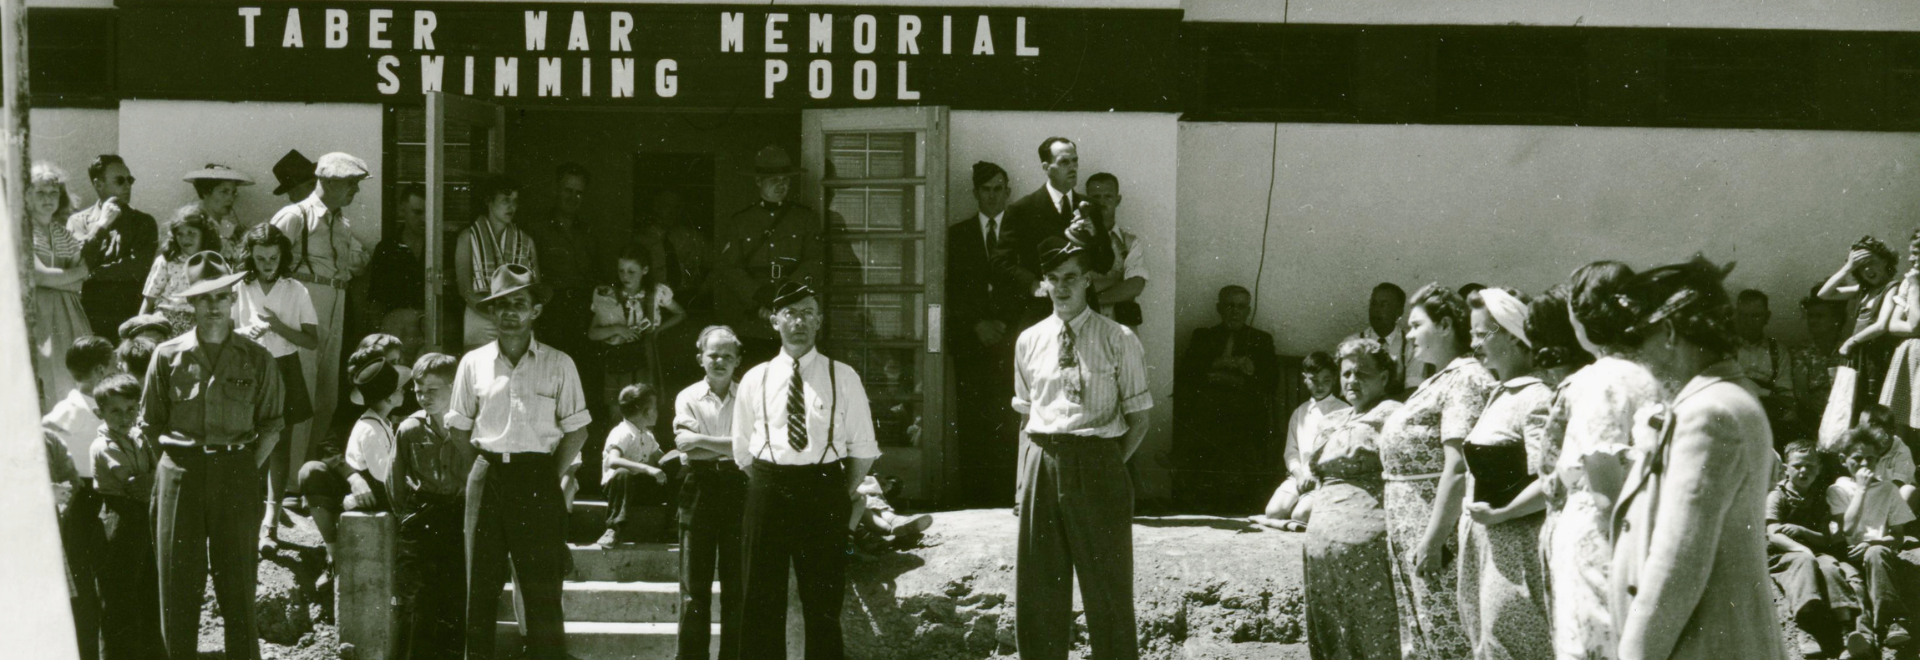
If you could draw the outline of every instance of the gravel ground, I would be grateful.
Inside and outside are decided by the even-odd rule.
[[[256,597],[256,613],[262,637],[261,652],[263,660],[338,660],[342,658],[337,632],[332,623],[332,591],[317,588],[315,583],[324,570],[325,554],[320,536],[309,518],[288,512],[292,525],[279,527],[280,542],[274,552],[262,554]],[[219,608],[209,584],[200,632],[201,660],[224,659],[224,621],[217,616]]]

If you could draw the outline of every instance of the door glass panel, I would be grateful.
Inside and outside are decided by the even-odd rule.
[[[832,285],[837,287],[918,285],[922,283],[921,239],[862,239],[846,242],[835,242],[830,247],[831,254],[830,271]]]
[[[922,393],[919,380],[918,365],[919,348],[878,348],[859,346],[841,350],[842,360],[858,371],[867,390],[878,442],[884,446],[917,446],[920,436]]]
[[[913,132],[893,133],[853,133],[833,134],[826,137],[828,149],[828,179],[887,179],[916,177],[920,175],[916,138]]]
[[[922,293],[834,293],[829,300],[828,319],[829,339],[836,342],[916,342],[924,337],[922,323]]]
[[[831,230],[851,232],[897,231],[917,231],[921,229],[918,219],[923,193],[921,185],[899,185],[833,188],[828,190],[829,206],[828,223]]]

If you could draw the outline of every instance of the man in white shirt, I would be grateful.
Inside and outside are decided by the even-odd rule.
[[[495,271],[481,306],[497,327],[497,340],[478,347],[461,358],[451,389],[452,401],[446,420],[454,443],[472,443],[480,452],[468,480],[466,519],[468,578],[467,659],[488,660],[494,656],[496,608],[511,566],[524,605],[527,657],[537,660],[558,660],[566,657],[561,599],[567,549],[564,539],[567,516],[560,481],[585,443],[590,416],[575,365],[567,354],[534,340],[532,327],[548,294],[529,269],[519,264],[505,264]]]
[[[320,343],[316,349],[302,352],[302,363],[314,365],[313,414],[306,438],[328,438],[339,387],[338,378],[341,367],[347,285],[368,264],[369,254],[351,230],[353,223],[343,212],[356,199],[362,181],[371,173],[365,161],[343,152],[323,154],[313,172],[320,183],[305,200],[283,207],[269,222],[293,242],[293,253],[281,256],[292,265],[289,276],[305,284],[317,316]],[[305,460],[306,446],[292,447],[294,463]]]
[[[675,399],[673,424],[675,444],[687,467],[678,498],[680,520],[681,600],[678,641],[680,658],[710,658],[713,582],[720,582],[720,658],[739,658],[742,588],[741,529],[748,481],[733,458],[733,422],[737,385],[733,378],[740,361],[740,341],[729,327],[712,325],[702,331],[696,343],[706,376],[680,392]]]
[[[1102,172],[1089,177],[1086,184],[1087,197],[1099,207],[1102,213],[1096,214],[1097,220],[1104,225],[1111,240],[1114,268],[1107,273],[1097,274],[1094,285],[1100,313],[1136,330],[1143,321],[1142,313],[1136,299],[1143,291],[1149,278],[1145,263],[1145,252],[1137,235],[1117,225],[1117,210],[1123,200],[1118,179],[1111,173]]]
[[[819,354],[815,348],[821,325],[821,307],[812,289],[798,282],[783,283],[773,301],[771,323],[781,337],[782,350],[774,359],[750,369],[740,382],[732,427],[734,460],[749,474],[743,533],[745,597],[741,641],[741,658],[785,658],[788,566],[797,578],[805,631],[805,656],[810,660],[838,660],[845,655],[840,621],[849,541],[848,516],[859,486],[880,453],[865,388],[855,369]]]

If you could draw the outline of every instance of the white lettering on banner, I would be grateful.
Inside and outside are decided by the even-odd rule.
[[[463,91],[464,95],[473,96],[475,88],[475,56],[465,56],[464,81]]]
[[[437,55],[422,55],[421,59],[421,88],[423,92],[442,92],[445,57]]]
[[[383,80],[375,86],[380,93],[390,95],[398,93],[400,89],[400,81],[392,68],[399,66],[399,59],[392,55],[382,55],[377,62],[377,69],[380,76]]]
[[[897,64],[898,78],[896,95],[896,99],[901,100],[920,100],[920,93],[916,90],[909,89],[908,78],[908,63],[900,60]]]
[[[942,46],[941,53],[949,56],[952,52],[952,32],[953,22],[952,15],[942,16]]]
[[[853,47],[855,52],[861,54],[872,54],[877,48],[877,21],[873,15],[867,14],[856,15],[853,24]]]
[[[663,98],[671,98],[677,95],[677,62],[672,59],[663,59],[656,63],[655,73],[656,77],[656,94]]]
[[[633,58],[617,58],[612,60],[610,94],[614,98],[630,98],[634,96],[635,78],[635,67]]]
[[[898,20],[898,53],[905,55],[919,55],[917,40],[923,26],[918,16],[902,14]]]
[[[787,45],[780,42],[784,35],[779,25],[788,21],[788,15],[784,13],[770,13],[765,18],[764,51],[770,53],[786,53],[788,49]]]
[[[348,14],[345,10],[329,9],[324,11],[325,25],[325,47],[331,49],[345,48],[349,40],[348,27]]]
[[[533,51],[544,50],[546,41],[547,11],[524,11],[525,23],[526,50]]]
[[[581,97],[591,97],[592,93],[592,66],[590,58],[581,58]]]
[[[787,80],[788,74],[788,69],[785,61],[769,59],[765,64],[765,98],[770,99],[774,98],[775,84]]]
[[[584,51],[591,50],[585,23],[584,12],[574,11],[567,49],[571,51]]]
[[[283,37],[283,48],[304,48],[304,43],[299,10],[295,9],[289,9]]]
[[[537,88],[537,97],[560,96],[561,74],[561,58],[539,58],[537,66],[538,81]]]
[[[853,69],[853,97],[858,100],[872,100],[876,97],[877,77],[877,68],[874,62],[870,60],[862,60],[855,62]]]
[[[986,15],[978,18],[972,54],[977,55],[994,55],[994,49],[989,19]]]
[[[830,97],[832,86],[832,71],[828,60],[813,60],[809,65],[809,72],[808,79],[810,97],[816,99],[825,99]]]
[[[809,14],[809,53],[832,53],[833,18],[833,14]]]
[[[494,65],[495,72],[494,95],[498,97],[503,96],[512,97],[517,96],[518,77],[517,73],[518,57],[496,57]]]
[[[386,39],[383,35],[388,26],[387,21],[391,19],[393,11],[385,9],[375,9],[369,11],[369,47],[375,49],[388,49],[392,48],[391,40]]]
[[[433,33],[437,26],[437,15],[432,11],[419,10],[414,12],[414,25],[413,48],[417,50],[434,50]]]
[[[261,15],[262,11],[260,7],[242,7],[238,9],[238,15],[244,18],[245,30],[245,47],[252,48],[255,46],[255,18]]]
[[[721,52],[744,52],[744,34],[745,14],[741,12],[722,12],[721,17]]]
[[[631,52],[632,48],[629,36],[634,26],[633,18],[631,13],[622,11],[611,12],[611,30],[609,50],[615,52]]]
[[[1018,17],[1016,20],[1016,55],[1023,57],[1034,57],[1039,55],[1040,51],[1038,47],[1028,47],[1026,39],[1026,33],[1027,21],[1025,17]]]

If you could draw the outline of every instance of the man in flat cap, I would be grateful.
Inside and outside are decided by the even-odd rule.
[[[1022,332],[1015,345],[1014,410],[1024,415],[1020,515],[1016,577],[1017,635],[1022,657],[1031,660],[1066,660],[1073,639],[1073,575],[1080,583],[1093,658],[1130,660],[1138,657],[1134,614],[1131,524],[1133,495],[1125,465],[1144,438],[1153,401],[1147,387],[1141,342],[1129,328],[1092,311],[1086,297],[1094,274],[1102,271],[1099,236],[1084,218],[1077,218],[1064,237],[1051,237],[1039,243],[1041,270],[1054,313]]]
[[[290,276],[306,285],[318,318],[320,345],[312,351],[303,351],[302,365],[313,365],[313,415],[306,439],[327,439],[338,397],[342,339],[345,332],[346,298],[349,281],[368,263],[368,254],[354,234],[343,210],[357,198],[362,180],[369,176],[369,168],[362,159],[335,151],[322,156],[312,172],[319,183],[305,199],[282,208],[270,222],[294,243],[293,253],[284,257],[292,263]],[[294,462],[304,461],[306,446],[291,447]]]
[[[766,322],[770,301],[785,283],[796,283],[814,287],[825,285],[826,249],[820,217],[812,208],[788,201],[796,177],[804,173],[781,147],[767,146],[754,157],[755,177],[761,200],[732,214],[719,228],[719,245],[714,286],[715,306],[719,321],[738,330],[742,344],[742,364],[757,364],[773,357],[780,347],[780,339]]]
[[[281,434],[283,388],[275,361],[269,350],[234,332],[231,311],[236,294],[233,287],[245,274],[232,272],[220,254],[208,250],[189,257],[186,266],[193,283],[178,294],[192,305],[196,329],[160,344],[154,351],[143,389],[139,436],[155,441],[163,452],[155,475],[155,542],[161,592],[161,626],[168,656],[175,660],[196,660],[202,603],[210,569],[225,628],[226,658],[257,660],[259,651],[253,614],[258,556],[255,543],[258,523],[263,514],[261,472]]]
[[[782,346],[778,356],[749,370],[740,381],[732,425],[734,459],[749,476],[742,533],[745,558],[741,658],[785,658],[789,566],[797,578],[805,631],[805,657],[809,660],[838,660],[845,655],[840,623],[850,536],[848,525],[853,500],[872,463],[880,456],[867,395],[859,374],[850,366],[821,355],[815,348],[821,327],[821,307],[814,291],[802,283],[786,282],[772,301],[771,327],[778,332]]]
[[[142,290],[159,245],[159,225],[153,217],[130,206],[135,178],[119,155],[105,154],[97,157],[88,167],[88,177],[100,201],[67,217],[67,230],[83,245],[82,255],[91,275],[82,285],[82,300],[94,334],[111,337],[120,321],[139,313],[143,301]]]
[[[445,420],[453,443],[470,443],[479,451],[468,478],[465,521],[468,576],[466,656],[469,660],[488,660],[494,656],[496,608],[511,566],[524,607],[526,654],[534,660],[566,658],[561,597],[567,550],[564,539],[567,516],[560,481],[586,441],[590,415],[575,363],[567,354],[535,340],[534,323],[549,295],[528,267],[510,262],[497,268],[490,281],[489,295],[478,304],[496,326],[496,339],[467,353],[460,361],[451,389],[451,404]]]

